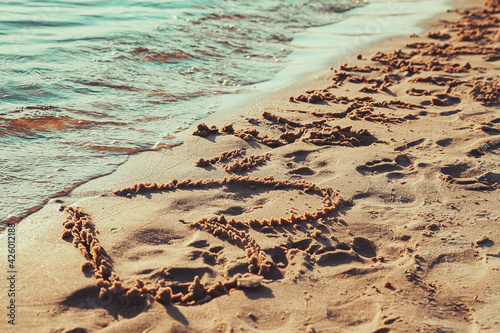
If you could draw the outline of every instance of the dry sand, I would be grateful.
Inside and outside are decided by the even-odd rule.
[[[17,225],[17,313],[15,329],[2,319],[0,331],[34,332],[500,332],[500,210],[499,199],[500,165],[499,0],[481,3],[459,2],[460,11],[448,12],[429,25],[430,34],[393,39],[374,45],[308,82],[292,86],[247,109],[207,120],[208,128],[191,129],[180,147],[135,155],[111,175],[84,184],[65,197],[55,199]],[[0,298],[5,304],[6,292]]]

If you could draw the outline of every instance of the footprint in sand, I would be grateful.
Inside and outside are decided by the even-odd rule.
[[[472,149],[467,152],[468,156],[476,158],[480,158],[487,155],[490,159],[494,159],[498,160],[498,152],[497,152],[500,147],[500,137],[495,139],[487,140],[482,140],[475,143],[474,146],[477,147]]]
[[[465,189],[473,191],[492,191],[497,189],[500,182],[500,173],[494,171],[497,170],[490,171],[490,168],[483,168],[481,165],[474,161],[464,161],[445,166],[440,169],[444,180],[450,183],[466,187]]]
[[[336,161],[329,161],[322,159],[318,159],[321,155],[315,150],[308,151],[306,150],[299,150],[283,155],[287,159],[291,160],[285,164],[290,169],[284,173],[287,175],[293,175],[294,177],[307,176],[313,175],[317,173],[322,173],[331,172],[324,168],[326,167],[330,168],[338,162]]]
[[[370,161],[356,168],[356,169],[360,174],[367,175],[386,174],[386,177],[392,179],[400,179],[405,177],[412,172],[413,168],[413,163],[411,159],[408,155],[404,154],[397,155],[395,159],[385,158],[380,160],[376,160]]]
[[[436,141],[436,144],[441,147],[447,147],[452,145],[454,140],[453,138],[444,138],[446,139],[441,139]]]
[[[376,187],[370,185],[367,190],[357,190],[358,193],[352,196],[352,200],[362,200],[360,202],[362,209],[369,207],[391,207],[402,204],[405,205],[416,203],[417,199],[417,195],[416,184],[420,181],[413,176],[417,174],[412,157],[406,154],[400,154],[393,158],[386,158],[373,160],[356,167],[356,171],[365,176],[372,177],[382,177],[386,179],[382,183],[378,182]]]

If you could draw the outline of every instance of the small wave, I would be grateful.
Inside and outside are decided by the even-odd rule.
[[[134,58],[134,60],[140,60],[144,61],[151,62],[155,61],[161,64],[166,63],[172,63],[179,62],[183,60],[196,58],[195,57],[185,52],[178,50],[171,52],[163,52],[155,50],[151,50],[147,48],[139,47],[132,52],[132,54],[142,56],[139,58]]]
[[[0,25],[9,26],[19,27],[25,29],[29,27],[67,27],[84,26],[85,24],[77,22],[55,21],[24,21],[22,20],[18,21],[0,20]]]
[[[125,126],[128,124],[110,121],[100,122],[72,118],[68,116],[39,116],[29,118],[23,117],[11,119],[0,117],[0,136],[5,136],[9,135],[13,136],[22,137],[34,135],[38,132],[47,132],[62,131],[71,129],[76,130],[88,129],[100,126]]]

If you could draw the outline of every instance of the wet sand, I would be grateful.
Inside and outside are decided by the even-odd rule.
[[[499,228],[500,136],[499,32],[500,2],[487,0],[485,5],[466,1],[457,4],[459,10],[445,13],[428,24],[428,33],[392,39],[376,43],[314,77],[287,88],[236,112],[215,116],[185,132],[182,146],[134,155],[114,173],[79,186],[67,196],[51,200],[43,209],[20,222],[17,226],[17,311],[15,331],[3,321],[0,326],[12,331],[86,332],[402,332],[497,332],[500,326],[500,233]]]

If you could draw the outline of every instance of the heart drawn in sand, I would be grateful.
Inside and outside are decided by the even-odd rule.
[[[294,190],[302,194],[318,196],[323,205],[315,210],[296,215],[292,213],[288,217],[261,219],[250,218],[246,220],[229,219],[222,215],[210,218],[205,217],[188,225],[193,228],[205,231],[244,250],[248,261],[248,273],[235,275],[224,282],[220,281],[207,288],[196,275],[193,282],[176,291],[163,282],[151,284],[137,279],[134,285],[126,285],[114,270],[113,260],[96,237],[98,233],[88,214],[74,207],[64,208],[69,215],[64,224],[63,240],[73,237],[73,244],[78,247],[86,260],[82,267],[83,271],[93,271],[100,289],[99,296],[104,302],[113,298],[121,299],[127,304],[138,304],[148,299],[155,300],[166,305],[171,303],[200,304],[225,294],[236,288],[251,288],[260,286],[263,277],[268,276],[274,264],[256,241],[245,228],[274,228],[300,224],[326,217],[336,210],[341,201],[340,195],[329,187],[321,188],[314,184],[302,180],[298,181],[276,180],[271,176],[262,179],[236,176],[220,180],[206,179],[195,182],[189,179],[180,182],[175,179],[166,184],[140,184],[112,192],[117,196],[131,198],[138,195],[186,190],[232,186],[244,186],[253,190],[260,188],[271,190]]]

